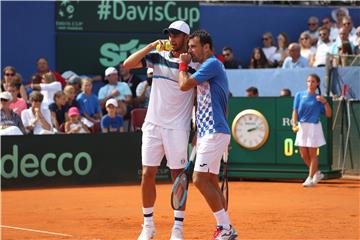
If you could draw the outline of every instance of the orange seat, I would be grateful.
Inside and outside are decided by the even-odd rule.
[[[136,108],[131,111],[131,131],[141,131],[141,129],[142,125],[143,125],[147,110],[146,108]]]

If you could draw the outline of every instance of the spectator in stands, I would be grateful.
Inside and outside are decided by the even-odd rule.
[[[277,45],[276,51],[273,56],[274,62],[274,66],[277,67],[281,67],[285,59],[288,55],[288,45],[289,45],[287,33],[282,32],[278,34],[277,39]]]
[[[300,51],[301,49],[299,44],[297,43],[291,43],[288,48],[289,52],[289,57],[286,58],[282,67],[284,69],[285,69],[304,68],[309,66],[308,60],[305,58],[301,56]]]
[[[330,53],[333,55],[338,55],[339,53],[339,49],[342,45],[345,42],[349,42],[351,46],[352,51],[354,51],[355,46],[349,41],[349,34],[348,29],[347,29],[343,27],[339,29],[339,35],[340,39],[336,39],[338,40],[332,45],[330,49]]]
[[[356,46],[354,50],[354,54],[357,55],[359,55],[360,53],[360,25],[358,28],[357,26],[356,33],[356,38],[357,36],[356,41]]]
[[[66,98],[66,103],[70,109],[70,107],[77,107],[78,109],[80,108],[79,104],[76,99],[75,88],[71,85],[66,85],[64,89],[64,91]]]
[[[62,90],[61,83],[57,81],[55,77],[52,72],[48,72],[42,75],[42,83],[38,84],[34,84],[34,83],[31,84],[31,88],[35,90],[40,90],[42,95],[44,97],[42,102],[43,106],[43,107],[48,108],[49,105],[54,102],[54,95],[57,91],[61,91]]]
[[[127,84],[130,89],[132,94],[132,98],[136,99],[136,89],[139,83],[142,82],[142,79],[140,78],[135,74],[131,73],[132,72],[128,69],[124,68],[122,63],[118,65],[118,72],[119,78],[116,80],[119,80],[121,82],[127,83]],[[129,99],[128,101],[127,99],[127,104],[131,104]]]
[[[93,128],[93,131],[97,131],[99,129],[100,125],[100,121],[102,116],[102,112],[99,103],[97,96],[92,93],[92,83],[90,79],[89,78],[85,78],[83,79],[82,80],[82,92],[78,95],[76,100],[77,100],[80,106],[80,112],[82,117],[81,121],[82,120],[87,127],[92,128]]]
[[[301,48],[300,52],[301,56],[307,59],[311,66],[311,62],[314,58],[314,56],[316,52],[316,47],[312,46],[311,41],[311,36],[307,33],[309,32],[302,32],[299,39],[299,43]]]
[[[311,44],[316,46],[319,36],[318,27],[319,29],[319,21],[317,17],[315,17],[313,16],[308,19],[308,30],[304,31],[310,35],[311,41],[310,39]]]
[[[80,133],[88,133],[90,132],[88,128],[81,120],[80,113],[77,107],[70,107],[68,113],[68,117],[69,117],[65,124],[65,131],[67,134]]]
[[[73,87],[75,96],[76,98],[81,92],[82,81],[81,78],[78,76],[71,76],[67,81],[68,87],[69,85]]]
[[[222,51],[222,55],[224,58],[224,62],[225,69],[238,69],[242,68],[241,64],[239,60],[235,59],[232,48],[228,47],[224,47]]]
[[[291,97],[291,90],[287,88],[283,88],[282,90],[281,88],[280,95],[282,97]]]
[[[118,111],[121,116],[125,116],[125,115],[127,111],[128,105],[132,103],[132,93],[127,83],[125,82],[118,82],[118,72],[114,67],[110,67],[105,70],[105,77],[108,82],[108,83],[99,90],[99,94],[98,95],[100,103],[101,108],[104,110],[106,101],[111,98],[115,98],[118,102]]]
[[[354,56],[352,56],[353,53],[351,44],[352,43],[344,41],[346,42],[343,42],[338,51],[339,55],[334,57],[333,67],[334,66],[350,66],[353,60],[354,60]]]
[[[326,65],[327,54],[331,53],[330,52],[330,49],[333,43],[330,41],[329,36],[329,30],[325,27],[321,27],[319,30],[319,35],[321,40],[317,47],[317,49],[314,58],[311,62],[312,62],[312,66],[317,67],[322,67]]]
[[[343,17],[348,16],[349,16],[349,12],[347,8],[341,7],[340,8],[334,9],[331,13],[331,15],[333,19],[336,23],[334,29],[335,30],[331,32],[330,39],[334,41],[335,42],[338,37],[340,28],[343,27],[342,21]],[[330,32],[329,33],[330,35]]]
[[[249,68],[256,68],[254,69],[261,68],[268,68],[270,65],[262,49],[260,48],[254,48],[251,56]]]
[[[21,115],[21,118],[27,131],[36,135],[47,134],[53,134],[53,132],[51,122],[51,117],[50,110],[47,108],[40,107],[44,97],[43,96],[39,91],[34,91],[30,94],[29,99],[31,104],[30,108],[23,111]]]
[[[59,73],[55,71],[51,71],[49,68],[48,64],[48,60],[44,57],[39,57],[36,62],[37,66],[37,74],[43,75],[47,73],[52,73],[57,81],[61,83],[61,84],[63,88],[66,84],[65,80]]]
[[[342,20],[344,16],[349,16],[349,12],[347,8],[343,7],[339,7],[341,8],[334,9],[331,13],[331,15],[333,19],[336,23],[336,26],[338,29],[342,27]]]
[[[270,65],[272,65],[274,61],[274,59],[273,58],[276,51],[276,47],[274,46],[274,42],[272,33],[270,32],[265,32],[262,37],[263,47],[262,49],[266,57],[266,58]]]
[[[102,117],[101,122],[101,129],[103,133],[114,132],[123,132],[125,131],[123,121],[123,119],[117,112],[118,103],[116,99],[112,98],[106,101],[106,106],[107,114]]]
[[[42,74],[37,73],[32,76],[31,77],[30,84],[32,83],[36,84],[40,84],[42,81]],[[29,87],[31,87],[30,85]]]
[[[246,89],[247,95],[247,97],[257,97],[259,96],[258,89],[255,87],[248,87],[250,88]]]
[[[153,76],[153,68],[148,68],[147,71],[147,80],[140,83],[137,88],[136,90],[137,96],[136,100],[139,107],[143,108],[147,108],[148,107],[151,89],[152,80]]]
[[[335,41],[338,35],[338,31],[335,25],[334,25],[329,17],[326,17],[322,19],[322,27],[324,27],[328,29],[330,34],[329,37],[330,37],[330,41],[333,42]],[[321,37],[320,39],[318,39],[317,45],[319,45],[321,41]]]
[[[62,125],[64,124],[68,117],[68,111],[69,107],[66,103],[66,97],[64,92],[63,91],[59,91],[54,94],[54,102],[49,105],[49,109],[51,113],[52,124],[58,132],[60,132],[64,131]]]
[[[346,31],[347,29],[349,41],[355,46],[356,44],[356,30],[353,26],[353,22],[351,17],[349,16],[344,16],[342,20],[342,26]],[[339,37],[340,39],[340,35],[339,33]]]
[[[19,89],[18,97],[22,98],[23,100],[28,101],[28,94],[25,87],[23,83],[23,79],[20,73],[17,72],[13,78],[13,79],[12,83],[13,81]]]
[[[1,90],[4,91],[5,91],[5,86],[7,85],[11,85],[9,84],[14,83],[17,85],[19,85],[19,90],[21,98],[27,101],[27,93],[25,88],[22,82],[22,79],[20,75],[17,75],[17,73],[15,67],[11,66],[7,66],[3,68],[3,77],[1,80]]]
[[[4,91],[0,93],[1,105],[1,111],[0,132],[0,136],[9,135],[21,135],[26,134],[25,128],[19,115],[14,112],[10,107],[10,103],[12,99],[12,94],[9,92]]]
[[[13,83],[10,84],[6,86],[6,91],[12,94],[12,99],[9,106],[12,110],[20,116],[21,116],[21,112],[26,109],[27,109],[27,105],[24,99],[20,98],[18,98],[19,90],[20,85]]]

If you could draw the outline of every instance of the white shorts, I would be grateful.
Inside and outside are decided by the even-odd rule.
[[[208,134],[202,137],[198,137],[197,142],[197,151],[196,160],[195,164],[194,171],[199,172],[210,172],[217,175],[219,173],[222,156],[228,146],[230,139],[230,135],[222,133],[216,133],[212,134]]]
[[[299,122],[299,129],[296,135],[295,146],[304,147],[309,147],[316,148],[322,146],[326,144],[324,136],[322,127],[321,122],[319,122],[315,124],[313,123]]]
[[[162,160],[165,154],[167,161],[167,166],[171,169],[181,169],[185,167],[187,162],[188,151],[189,131],[183,130],[171,129],[167,129],[151,123],[145,122],[142,127],[142,165],[147,166],[160,166]]]

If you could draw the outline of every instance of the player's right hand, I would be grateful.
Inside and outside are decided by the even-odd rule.
[[[159,44],[159,47],[157,48],[163,49],[164,45],[165,42],[169,40],[166,39],[159,39],[151,43],[152,48],[155,49],[156,49]]]
[[[188,53],[184,53],[180,54],[180,62],[182,62],[188,64],[191,62],[191,55]]]

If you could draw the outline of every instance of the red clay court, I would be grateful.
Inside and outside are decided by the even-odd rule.
[[[359,219],[360,189],[360,180],[325,180],[313,188],[303,188],[300,182],[254,182],[248,181],[230,182],[230,216],[233,224],[239,234],[239,239],[349,239],[359,239],[360,223]],[[136,239],[141,229],[142,220],[140,185],[127,186],[121,185],[104,186],[16,190],[2,190],[2,239],[7,240],[32,239],[36,240],[51,239],[106,240],[115,239]],[[184,228],[184,239],[210,239],[215,226],[215,221],[207,205],[193,185],[190,185],[190,190]],[[157,201],[155,207],[156,239],[164,240],[169,238],[173,217],[170,201],[171,184],[160,184],[157,188]]]

